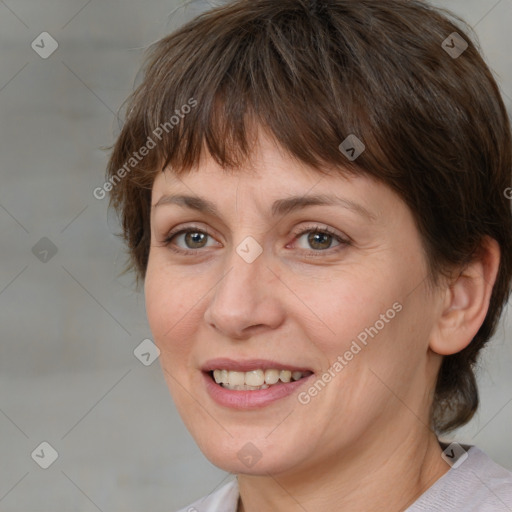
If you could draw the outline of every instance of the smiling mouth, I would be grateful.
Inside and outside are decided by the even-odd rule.
[[[303,379],[312,375],[312,371],[297,371],[273,369],[259,369],[246,372],[233,371],[222,369],[216,369],[209,372],[210,377],[220,386],[228,390],[243,391],[254,391],[267,389],[274,386],[278,386]]]

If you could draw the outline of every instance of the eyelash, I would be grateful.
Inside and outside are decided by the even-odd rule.
[[[318,254],[327,253],[335,253],[338,251],[351,244],[350,240],[342,237],[328,228],[316,225],[317,226],[311,226],[296,233],[293,233],[294,238],[294,242],[307,233],[313,233],[328,234],[341,244],[332,249],[322,250],[316,250],[306,251],[306,253],[317,256]],[[192,250],[179,249],[171,245],[172,239],[179,235],[189,233],[191,232],[204,234],[213,238],[213,236],[207,231],[201,228],[191,226],[184,229],[169,233],[162,243],[171,250],[177,254],[194,256],[198,256],[201,251],[200,249]]]

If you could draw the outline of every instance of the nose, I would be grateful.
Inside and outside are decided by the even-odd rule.
[[[269,267],[263,253],[254,261],[248,264],[234,249],[232,257],[227,261],[223,275],[214,288],[204,315],[205,321],[212,327],[227,338],[241,340],[249,337],[260,331],[276,329],[283,322],[285,317],[283,304],[280,300],[279,287],[283,286],[273,271]]]

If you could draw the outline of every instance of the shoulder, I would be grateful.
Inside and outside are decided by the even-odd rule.
[[[467,453],[460,465],[456,464],[444,475],[437,481],[408,508],[406,512],[462,511],[467,512],[475,511],[484,512],[509,512],[512,508],[512,472],[496,463],[482,451],[474,446],[464,446]]]
[[[239,493],[237,480],[232,480],[216,491],[198,500],[186,507],[176,512],[236,512],[237,508]]]

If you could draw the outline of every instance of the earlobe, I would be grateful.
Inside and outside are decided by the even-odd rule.
[[[500,258],[500,251],[499,244],[493,238],[485,237],[477,254],[474,258],[446,288],[442,307],[430,340],[430,349],[440,355],[449,355],[457,353],[464,349],[469,344],[476,334],[484,321],[488,310],[493,287],[498,273]]]

